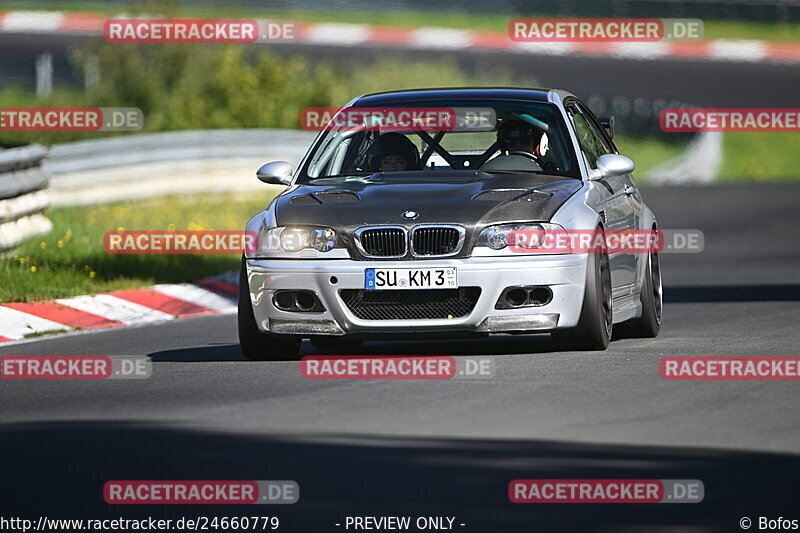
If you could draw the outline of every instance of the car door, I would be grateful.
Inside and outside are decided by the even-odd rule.
[[[643,202],[635,182],[632,174],[627,174],[620,177],[623,185],[623,191],[627,197],[628,207],[628,212],[626,218],[629,223],[625,225],[629,229],[641,229],[641,221]],[[600,136],[606,148],[612,151],[608,153],[620,154],[607,131],[600,125],[600,121],[597,118],[586,106],[579,104],[582,113],[589,120],[593,130]]]
[[[593,183],[604,190],[603,199],[597,209],[604,214],[604,226],[606,230],[628,230],[634,228],[634,217],[630,199],[632,183],[629,175],[597,179]],[[567,111],[573,124],[580,148],[589,168],[596,169],[596,162],[601,155],[616,153],[616,149],[604,133],[595,118],[576,99],[567,103]],[[609,255],[612,285],[612,294],[614,298],[626,296],[633,291],[635,276],[636,258],[634,253],[615,252]]]

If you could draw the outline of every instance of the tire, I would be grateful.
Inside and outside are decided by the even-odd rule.
[[[609,259],[606,252],[589,253],[587,269],[587,277],[582,309],[578,325],[573,328],[562,330],[556,330],[551,333],[553,338],[562,348],[578,350],[605,350],[608,346],[612,336],[613,326],[613,316]]]
[[[244,259],[243,259],[239,282],[238,303],[238,333],[241,351],[246,359],[260,361],[276,361],[297,359],[302,338],[293,336],[274,335],[260,332],[257,327],[249,294],[249,287]]]
[[[652,338],[657,336],[660,330],[663,304],[663,293],[659,258],[657,252],[653,252],[648,255],[647,264],[645,270],[645,277],[640,298],[642,306],[642,316],[620,324],[619,331],[623,337],[632,338]]]
[[[351,339],[346,337],[330,336],[317,336],[315,337],[311,337],[311,344],[316,348],[338,352],[348,352],[357,350],[362,346],[363,342],[362,340]]]

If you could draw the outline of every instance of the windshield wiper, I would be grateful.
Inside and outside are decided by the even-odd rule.
[[[542,171],[521,170],[517,171],[505,170],[482,170],[478,169],[478,171],[483,172],[489,174],[500,174],[504,175],[519,174],[532,174],[540,176],[559,177],[573,179],[580,179],[573,176],[566,175],[557,173],[553,173]]]
[[[547,174],[541,171],[525,170],[500,170],[490,169],[484,170],[480,169],[476,169],[477,171],[482,172],[489,174],[518,174],[522,173],[541,174]]]
[[[309,178],[314,180],[319,179],[335,178],[346,177],[357,177],[370,176],[377,173],[375,172],[354,172],[350,173],[338,174],[332,175],[320,176],[313,178]]]

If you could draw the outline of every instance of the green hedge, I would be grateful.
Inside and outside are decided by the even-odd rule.
[[[326,61],[313,63],[301,56],[283,57],[254,47],[209,45],[161,45],[97,44],[72,53],[71,62],[79,71],[87,64],[97,64],[100,73],[98,85],[89,91],[56,90],[50,98],[32,104],[41,106],[138,107],[144,112],[144,131],[233,128],[298,128],[300,112],[305,107],[336,107],[361,94],[377,91],[421,87],[511,85],[514,78],[509,72],[486,65],[478,68],[479,75],[471,76],[446,59],[410,62],[391,55],[367,64]],[[108,132],[4,132],[0,141],[7,143],[33,141],[49,143],[107,136]],[[31,93],[7,89],[0,92],[0,106],[31,105]],[[535,82],[530,78],[523,85],[534,86]]]

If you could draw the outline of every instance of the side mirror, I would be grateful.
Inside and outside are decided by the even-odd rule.
[[[607,178],[629,174],[635,170],[635,164],[631,159],[625,156],[616,154],[606,154],[599,157],[596,163],[597,169],[592,171],[590,179],[594,180],[603,178]]]
[[[610,138],[614,138],[615,126],[615,120],[613,116],[609,116],[607,117],[597,117],[600,124],[605,130]]]
[[[263,165],[256,172],[257,178],[261,181],[268,184],[283,185],[289,185],[291,182],[292,172],[292,168],[290,163],[283,161],[275,161]]]

